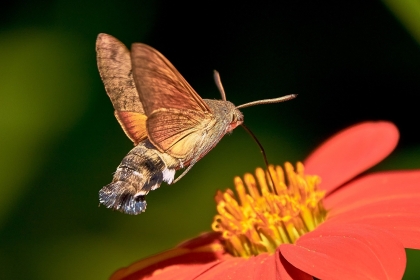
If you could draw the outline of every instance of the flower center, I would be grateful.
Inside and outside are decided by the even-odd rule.
[[[237,194],[237,198],[230,188],[224,192],[218,191],[215,198],[219,215],[216,215],[212,224],[212,229],[217,232],[221,232],[225,243],[226,250],[234,256],[247,257],[266,252],[273,253],[280,244],[287,243],[293,243],[302,235],[313,230],[325,220],[326,212],[321,202],[326,192],[316,190],[321,180],[319,176],[313,175],[305,175],[303,163],[298,162],[295,171],[291,163],[286,162],[284,168],[270,165],[269,169],[271,176],[261,168],[257,168],[255,173],[256,177],[248,173],[244,175],[244,181],[239,177],[235,177],[234,181]]]

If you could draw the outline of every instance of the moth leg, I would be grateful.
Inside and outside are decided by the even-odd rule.
[[[195,153],[193,159],[192,159],[190,164],[184,172],[175,179],[172,183],[176,183],[177,182],[188,173],[189,169],[190,171],[193,166],[194,166],[196,162],[198,162],[199,157],[199,153]]]
[[[177,182],[178,181],[187,174],[187,173],[193,166],[198,160],[195,157],[195,159],[191,161],[191,163],[184,172],[173,181],[172,184]]]

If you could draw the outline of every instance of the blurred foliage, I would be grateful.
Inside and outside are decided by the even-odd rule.
[[[143,42],[153,46],[167,56],[203,98],[220,98],[212,79],[212,69],[219,70],[229,100],[236,104],[298,92],[298,99],[285,103],[244,109],[245,121],[263,144],[271,162],[278,164],[301,160],[324,139],[344,127],[363,120],[384,119],[393,121],[400,129],[401,141],[393,155],[374,170],[420,168],[420,136],[417,132],[420,60],[419,33],[420,29],[418,3],[407,1],[362,2],[316,3],[309,1],[280,1],[258,6],[253,2],[242,1],[232,8],[223,2],[143,1],[8,1],[0,11],[0,127],[1,131],[0,246],[0,271],[3,279],[104,279],[117,269],[138,259],[169,248],[186,239],[208,230],[215,212],[213,198],[216,190],[231,187],[233,177],[251,171],[264,164],[258,149],[249,136],[239,128],[227,136],[176,185],[162,187],[148,195],[148,208],[146,213],[133,217],[98,207],[98,189],[110,182],[117,165],[132,146],[113,117],[113,110],[97,72],[94,47],[97,34],[103,32],[113,35],[128,45],[134,42]],[[417,279],[420,274],[417,264],[420,260],[418,251],[409,250],[406,279]]]
[[[383,0],[383,1],[395,15],[399,20],[407,29],[414,39],[420,44],[420,2],[416,0]]]

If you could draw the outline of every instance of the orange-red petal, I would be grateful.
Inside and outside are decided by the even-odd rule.
[[[267,280],[276,279],[294,279],[311,280],[311,276],[293,266],[282,257],[278,251],[274,254],[265,253],[247,259],[235,257],[225,254],[224,250],[218,250],[220,243],[219,234],[213,232],[204,234],[198,237],[183,243],[173,249],[137,262],[125,268],[120,269],[111,276],[111,280],[115,280],[119,279],[130,280],[148,279],[159,280],[198,279],[203,280],[222,279],[263,279]]]
[[[420,194],[420,170],[416,170],[410,171],[407,170],[403,171],[392,171],[373,173],[362,177],[356,180],[351,182],[324,199],[324,206],[329,209],[331,209],[330,213],[338,213],[364,205],[373,203],[387,199],[396,199],[413,197],[413,199],[417,199],[416,195]]]
[[[163,279],[192,279],[216,264],[222,260],[234,258],[224,252],[223,246],[220,243],[220,234],[212,232],[213,233],[207,233],[181,244],[175,248],[145,259],[136,262],[127,267],[120,269],[113,274],[110,279],[115,280],[154,279],[154,280]]]
[[[328,197],[324,201],[327,208],[331,209],[325,223],[329,224],[334,223],[360,223],[372,225],[388,230],[394,234],[402,243],[407,248],[420,249],[420,171],[402,171],[384,172],[368,175],[361,178],[350,183]]]
[[[298,268],[320,279],[401,279],[405,269],[406,259],[403,245],[390,233],[375,227],[359,224],[344,224],[340,225],[322,225],[315,230],[301,237],[295,245],[287,244],[280,245],[280,250],[283,256],[292,264]]]
[[[246,259],[238,257],[223,261],[214,266],[210,269],[202,273],[196,280],[231,279],[252,279],[273,280],[278,279],[277,274],[274,256],[266,253],[257,256]]]
[[[326,190],[327,194],[351,179],[384,159],[396,146],[399,138],[399,133],[396,127],[392,123],[383,121],[377,122],[366,122],[355,125],[340,132],[332,137],[315,150],[304,162],[306,174],[316,174],[322,178],[320,189]]]
[[[300,280],[313,280],[313,277],[297,268],[288,262],[281,253],[280,251],[280,247],[279,247],[276,252],[276,266],[278,274],[278,279],[285,280],[299,279]]]
[[[241,258],[237,258],[226,260],[221,262],[202,274],[201,276],[196,278],[198,280],[211,280],[215,279],[222,280],[231,280],[235,279],[240,280],[244,279],[273,280],[285,280],[289,279],[312,280],[312,276],[298,269],[285,260],[278,250],[275,254],[264,253],[247,259]]]

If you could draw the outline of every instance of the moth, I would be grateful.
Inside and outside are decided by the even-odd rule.
[[[202,99],[167,59],[155,49],[143,43],[133,43],[130,52],[124,44],[112,36],[102,33],[97,36],[96,47],[98,69],[106,91],[114,107],[114,114],[125,133],[135,146],[123,159],[114,174],[112,182],[99,190],[99,202],[105,206],[127,214],[136,215],[145,211],[147,205],[145,197],[150,191],[159,188],[162,182],[173,184],[181,178],[228,133],[243,123],[244,116],[238,109],[258,104],[281,102],[294,98],[295,94],[278,98],[251,102],[237,107],[227,100],[218,74],[215,70],[215,80],[223,100]],[[186,168],[178,178],[174,180],[175,170]]]

